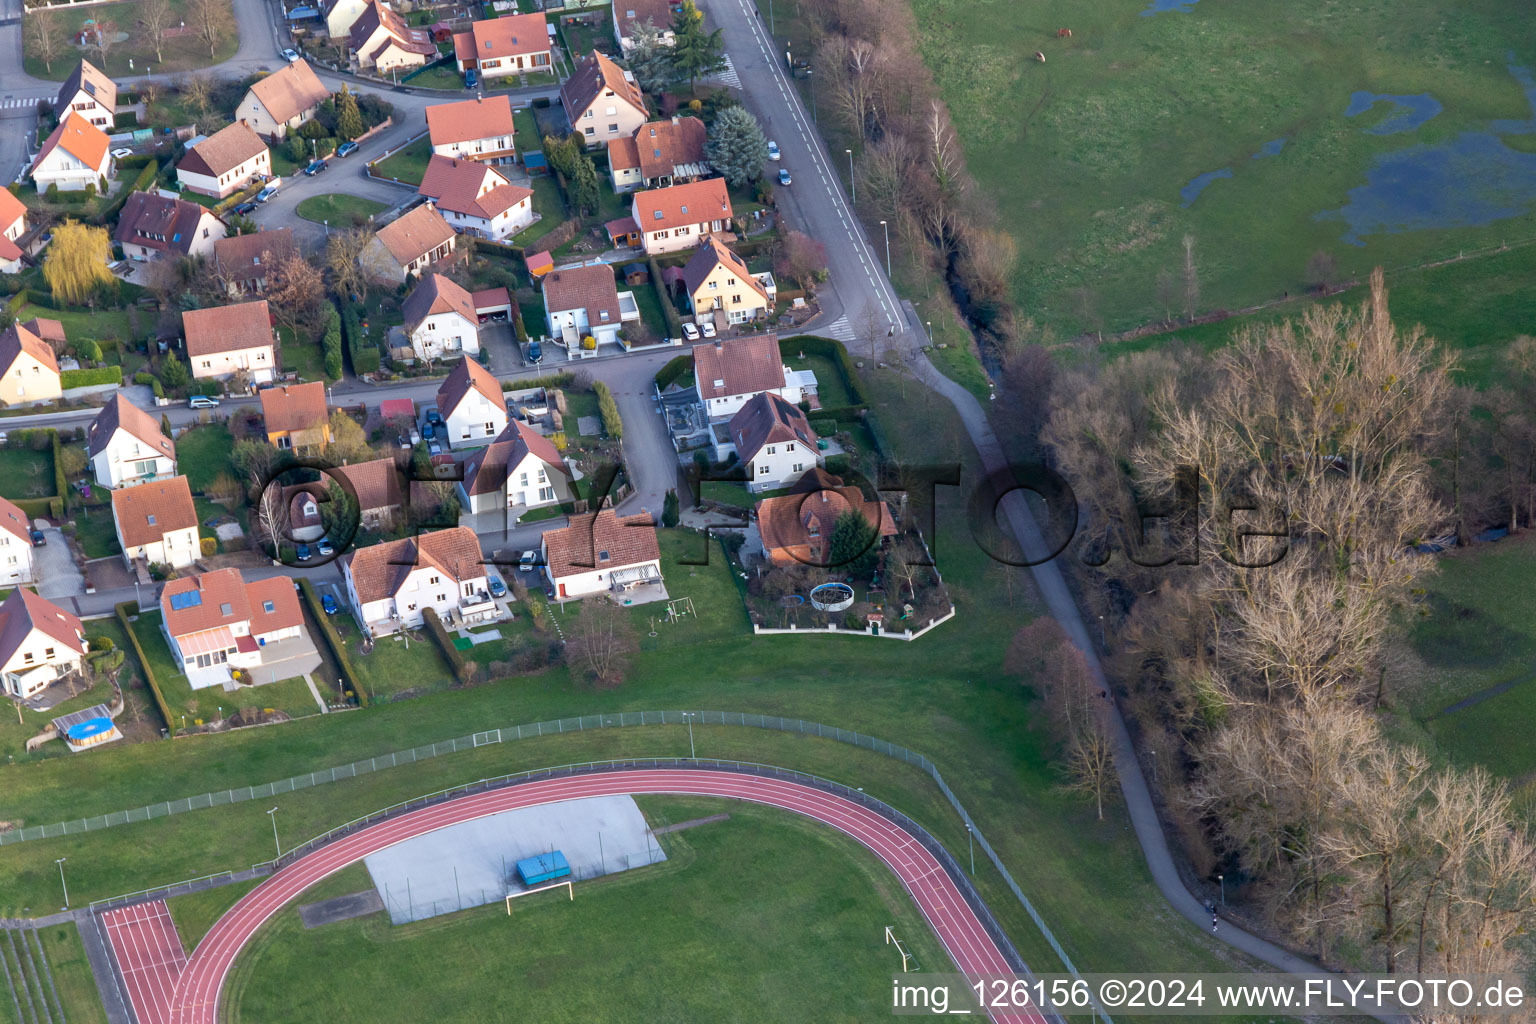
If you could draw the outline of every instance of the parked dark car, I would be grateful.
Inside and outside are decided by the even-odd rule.
[[[245,201],[233,208],[233,213],[237,215],[246,215],[251,213],[257,208],[257,204],[253,201]]]
[[[435,426],[430,422],[426,422],[422,424],[421,431],[422,438],[429,441],[435,437]]]
[[[435,408],[430,408],[426,410],[425,415],[427,422],[440,427],[444,422],[440,411]]]
[[[489,588],[492,596],[498,598],[505,596],[506,592],[506,588],[501,579],[493,576],[489,581]]]
[[[45,546],[46,542],[46,536],[43,531],[34,529],[30,531],[31,544],[35,547]]]
[[[304,169],[304,173],[308,176],[315,176],[327,169],[327,163],[323,160],[316,159],[307,165]]]
[[[465,84],[466,88],[475,88],[478,83],[478,73],[476,68],[470,68],[465,70]]]
[[[301,562],[310,560],[312,553],[308,545],[304,543],[298,543],[296,546],[296,552],[297,560]]]
[[[321,599],[322,607],[327,615],[335,615],[338,611],[338,605],[336,599],[330,594],[322,594]]]

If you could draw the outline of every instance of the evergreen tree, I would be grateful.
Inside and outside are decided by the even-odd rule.
[[[834,524],[828,546],[828,568],[840,568],[852,572],[863,572],[872,568],[876,561],[879,537],[876,527],[859,512],[849,511],[840,516]]]
[[[715,118],[709,132],[706,154],[711,165],[732,187],[741,188],[758,178],[768,157],[767,141],[755,117],[744,107],[734,106],[721,111]]]
[[[363,120],[355,98],[344,84],[337,100],[337,133],[343,140],[352,140],[364,133]]]
[[[572,206],[583,212],[595,212],[601,203],[601,185],[591,158],[583,154],[578,154],[575,159],[572,174],[567,181],[567,187]]]
[[[662,525],[667,528],[676,527],[680,519],[680,503],[675,490],[669,489],[665,494],[662,518]]]
[[[684,0],[682,8],[676,13],[672,26],[675,38],[671,56],[672,68],[677,79],[687,79],[691,92],[696,92],[697,79],[725,69],[724,48],[721,30],[706,32],[703,26],[703,16],[692,0]]]
[[[635,27],[631,34],[632,47],[627,58],[629,69],[644,92],[651,95],[657,95],[669,89],[676,80],[672,60],[672,47],[663,40],[661,29],[649,20]]]
[[[163,384],[167,389],[176,390],[186,386],[190,380],[190,375],[187,368],[174,352],[170,352],[162,359],[160,367],[160,377]]]

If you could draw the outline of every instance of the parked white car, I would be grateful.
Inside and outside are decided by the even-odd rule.
[[[768,158],[772,161],[779,161],[781,158],[781,152],[775,141],[770,140],[767,144]]]
[[[682,323],[682,330],[685,341],[694,342],[698,341],[700,336],[698,328],[693,323]]]

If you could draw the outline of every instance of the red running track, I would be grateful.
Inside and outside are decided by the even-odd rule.
[[[216,1024],[221,991],[235,959],[259,928],[286,904],[324,878],[374,852],[446,826],[518,808],[588,797],[635,794],[684,794],[732,798],[793,811],[840,830],[871,850],[897,875],[943,943],[961,974],[1013,974],[1010,964],[935,857],[896,823],[850,800],[800,783],[742,773],[688,769],[654,769],[607,772],[535,781],[463,797],[401,815],[332,842],[289,864],[235,904],[209,931],[184,967],[163,1017],[141,1017],[141,1024]],[[1000,1024],[1045,1024],[1037,1012],[994,1016]]]
[[[186,966],[187,958],[165,902],[159,900],[108,911],[100,916],[117,959],[128,997],[140,1024],[168,1024],[174,989]]]

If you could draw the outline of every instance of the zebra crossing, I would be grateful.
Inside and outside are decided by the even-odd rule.
[[[738,90],[742,88],[739,76],[728,53],[723,55],[724,65],[723,70],[710,77],[712,80],[719,83]]]
[[[25,107],[36,107],[40,100],[33,98],[6,98],[0,101],[0,109],[11,109]]]
[[[836,340],[848,343],[856,341],[856,331],[846,315],[817,332],[823,335],[829,335]]]

